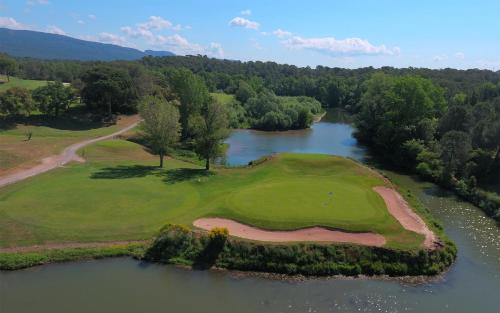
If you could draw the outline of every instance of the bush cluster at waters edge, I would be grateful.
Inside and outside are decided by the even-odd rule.
[[[362,274],[367,275],[384,275],[397,276],[436,275],[447,269],[456,258],[456,248],[452,242],[446,241],[443,246],[434,250],[424,250],[412,251],[342,244],[332,245],[308,243],[284,244],[264,244],[228,238],[227,233],[216,228],[207,234],[192,231],[185,227],[176,225],[166,225],[161,231],[145,254],[144,258],[149,261],[187,265],[197,268],[206,269],[213,266],[233,270],[268,272],[295,275],[295,274],[319,276],[338,275],[354,276]]]

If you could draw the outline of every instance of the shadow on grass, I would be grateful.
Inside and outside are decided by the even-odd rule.
[[[160,168],[156,166],[136,165],[119,165],[121,166],[103,168],[91,175],[91,179],[120,179],[139,178],[149,176],[161,177],[164,183],[169,184],[173,184],[185,181],[211,176],[214,174],[203,169],[181,168],[166,170]]]
[[[204,177],[208,177],[213,175],[213,173],[204,169],[179,168],[177,169],[173,169],[165,172],[164,182],[171,184],[200,178]]]
[[[103,168],[99,171],[91,174],[91,179],[119,179],[136,178],[145,177],[151,175],[157,175],[161,174],[161,170],[155,166],[133,165],[128,166],[120,165],[121,166]]]

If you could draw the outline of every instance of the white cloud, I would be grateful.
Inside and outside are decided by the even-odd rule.
[[[80,19],[81,20],[77,20],[77,23],[81,25],[84,25],[86,23],[84,21]]]
[[[52,25],[47,27],[47,32],[54,34],[62,35],[66,35],[66,32],[60,28],[56,26]]]
[[[445,60],[449,58],[448,57],[446,54],[440,54],[442,55],[437,55],[433,57],[433,61],[436,62],[440,62]]]
[[[223,57],[224,53],[223,49],[220,43],[211,42],[208,46],[204,46],[194,43],[189,42],[186,38],[183,37],[178,34],[174,34],[169,36],[159,35],[155,37],[154,45],[163,49],[168,50],[180,55],[188,55],[205,54],[209,56],[216,57]]]
[[[174,34],[169,36],[159,35],[155,38],[155,45],[164,47],[171,50],[175,53],[180,54],[198,54],[202,53],[203,48],[199,45],[194,43],[190,43],[187,39],[177,34]]]
[[[244,28],[257,30],[259,27],[260,26],[258,22],[253,21],[240,17],[234,17],[229,23],[229,25],[236,27],[244,27]]]
[[[33,29],[33,27],[29,25],[24,24],[19,22],[13,18],[11,17],[0,17],[0,27],[12,29],[17,30],[29,30]]]
[[[93,14],[89,14],[88,17],[90,20],[96,20],[96,16]]]
[[[296,49],[304,49],[313,50],[335,56],[347,56],[370,55],[396,55],[400,53],[400,49],[398,47],[388,48],[384,45],[377,46],[364,39],[356,38],[337,39],[333,37],[305,38],[298,36],[294,36],[290,38],[282,41],[282,44],[289,48]]]
[[[127,42],[127,41],[124,37],[114,34],[106,32],[100,32],[97,37],[88,37],[90,41],[91,40],[96,40],[103,43],[108,43],[123,46],[133,46],[131,43]]]
[[[222,58],[224,57],[224,51],[221,44],[219,43],[213,42],[212,41],[206,50],[206,54],[213,57]]]
[[[292,36],[292,33],[281,29],[276,29],[278,30],[273,31],[273,34],[279,38],[284,38]]]
[[[249,9],[247,9],[240,12],[241,15],[250,16],[252,13],[253,12]]]
[[[147,22],[136,24],[136,27],[128,26],[121,27],[121,31],[125,33],[128,36],[135,38],[144,38],[150,41],[154,40],[155,36],[153,32],[156,31],[160,31],[164,29],[172,29],[178,31],[182,29],[182,25],[178,24],[174,26],[170,21],[158,16],[150,16]]]
[[[148,21],[144,23],[138,24],[138,27],[141,28],[149,30],[160,30],[172,27],[172,23],[169,21],[159,16],[150,16]]]
[[[463,59],[465,58],[465,54],[462,52],[458,52],[454,54],[455,57],[459,59]]]
[[[123,32],[128,36],[135,38],[141,38],[139,37],[145,38],[149,40],[153,40],[154,38],[154,34],[149,30],[141,27],[133,28],[129,26],[126,26],[121,28],[122,33]]]

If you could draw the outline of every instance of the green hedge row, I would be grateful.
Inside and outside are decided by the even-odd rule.
[[[268,272],[295,275],[295,274],[319,276],[332,275],[341,275],[354,276],[362,274],[367,275],[413,276],[420,275],[436,275],[447,269],[455,260],[457,251],[453,243],[445,242],[443,246],[434,250],[428,250],[410,251],[352,245],[296,244],[264,244],[227,238],[227,236],[196,233],[184,227],[176,225],[167,225],[161,231],[150,247],[146,251],[144,258],[149,261],[189,265],[195,268],[209,268],[213,266],[234,270]]]

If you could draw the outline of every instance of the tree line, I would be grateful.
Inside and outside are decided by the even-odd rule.
[[[73,88],[64,86],[61,82],[50,82],[45,86],[39,87],[32,91],[21,87],[12,87],[3,92],[0,92],[0,113],[11,116],[21,116],[28,117],[35,111],[58,117],[64,112],[68,110],[70,106],[77,98],[77,94]]]
[[[396,76],[378,73],[365,82],[363,94],[359,103],[359,112],[356,116],[357,138],[372,148],[384,161],[418,174],[422,177],[454,190],[464,198],[470,200],[496,219],[500,221],[500,200],[496,190],[500,181],[500,85],[487,84],[479,95],[473,93],[468,95],[460,92],[447,101],[444,88],[438,86],[430,80],[417,76]]]
[[[371,147],[373,152],[382,159],[456,191],[461,196],[473,202],[492,215],[500,219],[498,188],[500,177],[500,73],[486,70],[458,70],[452,69],[434,70],[419,68],[396,69],[391,67],[350,69],[321,67],[311,68],[277,64],[273,62],[245,62],[213,59],[202,56],[146,57],[137,61],[96,62],[60,61],[44,61],[29,59],[16,59],[0,56],[0,73],[28,78],[70,82],[80,100],[90,113],[111,119],[116,113],[131,113],[143,108],[143,101],[168,103],[174,108],[163,115],[176,116],[175,109],[179,111],[179,141],[192,143],[209,151],[208,145],[215,140],[209,136],[195,142],[194,137],[211,130],[212,112],[222,112],[229,127],[249,127],[267,130],[281,130],[308,127],[312,121],[312,116],[321,112],[322,108],[340,108],[355,115],[358,139]],[[9,109],[3,112],[28,112],[31,107],[26,92],[13,89],[0,97]],[[49,106],[51,114],[61,114],[67,107],[61,99],[60,105],[52,105],[46,92],[32,92],[37,105],[48,113]],[[234,95],[234,100],[222,105],[210,96],[210,92],[222,92]]]

